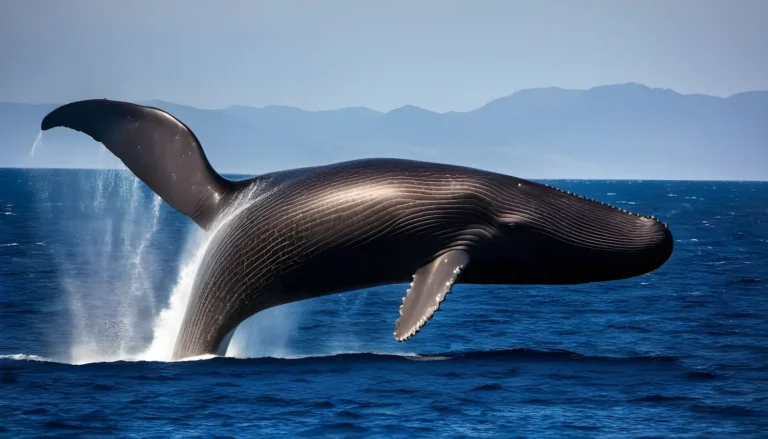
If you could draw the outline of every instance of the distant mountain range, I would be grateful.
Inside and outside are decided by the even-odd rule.
[[[668,89],[656,89],[633,83],[595,87],[587,90],[551,88],[524,90],[493,101],[473,111],[438,113],[409,105],[384,113],[361,107],[312,112],[285,106],[250,107],[236,106],[218,110],[206,110],[159,101],[138,102],[167,110],[190,126],[200,140],[214,168],[223,173],[257,174],[270,171],[366,157],[399,157],[472,166],[528,178],[705,179],[768,180],[768,91],[744,92],[725,98],[703,95],[684,95]],[[46,132],[33,157],[30,152],[43,116],[60,104],[41,105],[0,103],[0,167],[99,167],[115,165],[114,158],[86,135],[61,128]]]

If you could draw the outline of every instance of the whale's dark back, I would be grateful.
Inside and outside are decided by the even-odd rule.
[[[185,356],[196,351],[202,339],[208,351],[212,350],[225,334],[250,315],[273,306],[317,296],[384,284],[409,281],[416,270],[449,249],[471,248],[490,238],[479,231],[496,229],[490,200],[478,195],[475,189],[476,176],[464,168],[403,160],[372,159],[272,174],[256,179],[253,199],[217,231],[199,274],[177,347],[178,355]],[[230,322],[212,322],[221,315],[232,315]]]
[[[461,282],[502,284],[525,283],[556,284],[618,279],[651,270],[668,258],[671,242],[668,230],[655,220],[623,212],[612,207],[519,178],[459,166],[390,159],[370,159],[272,174],[255,179],[255,197],[222,227],[209,248],[177,346],[178,356],[195,355],[203,345],[204,352],[214,351],[220,340],[243,320],[257,312],[273,306],[317,296],[378,285],[410,281],[414,271],[449,250],[466,250],[472,257]]]

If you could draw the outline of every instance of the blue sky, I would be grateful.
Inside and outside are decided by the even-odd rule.
[[[468,110],[521,89],[539,87],[587,88],[603,84],[633,82],[685,92],[725,96],[746,90],[768,90],[768,25],[768,0],[591,1],[582,0],[538,1],[250,1],[148,0],[130,1],[70,0],[66,1],[22,0],[0,2],[0,101],[25,102],[62,102],[95,97],[129,100],[160,99],[206,108],[220,108],[235,104],[258,106],[281,104],[316,110],[359,105],[385,111],[408,103],[437,111]]]

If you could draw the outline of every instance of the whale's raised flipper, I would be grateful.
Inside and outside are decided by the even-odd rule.
[[[400,308],[400,318],[396,321],[394,335],[397,341],[403,342],[420,330],[439,308],[446,295],[457,281],[469,262],[469,254],[463,251],[451,251],[442,255],[429,264],[422,267],[414,274],[413,280]]]
[[[54,110],[43,119],[41,129],[46,130],[56,127],[67,127],[84,133],[101,143],[120,159],[132,172],[172,207],[191,218],[204,229],[208,228],[225,203],[237,189],[237,183],[228,180],[216,173],[209,163],[196,136],[189,128],[176,118],[160,109],[105,99],[71,102]]]

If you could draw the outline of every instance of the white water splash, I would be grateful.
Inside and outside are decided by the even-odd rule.
[[[0,360],[8,360],[29,361],[52,362],[52,360],[42,357],[36,355],[18,354],[12,354],[8,355],[0,355]]]
[[[147,204],[139,180],[126,170],[106,170],[97,172],[96,181],[97,190],[93,203],[86,203],[86,191],[93,191],[93,183],[85,175],[80,190],[73,195],[80,196],[80,210],[88,215],[89,223],[65,232],[81,235],[76,248],[69,248],[57,258],[60,280],[67,295],[73,326],[73,338],[70,353],[71,362],[75,364],[129,359],[144,347],[142,330],[146,315],[154,315],[155,303],[154,284],[159,276],[153,256],[147,249],[156,232],[160,214],[161,199],[152,193],[152,202]]]
[[[212,240],[220,229],[242,211],[253,199],[253,195],[256,191],[256,186],[253,187],[234,201],[226,211],[221,214],[207,233],[198,229],[191,242],[188,243],[176,284],[171,294],[168,307],[162,310],[155,319],[153,327],[153,340],[150,346],[135,359],[149,361],[170,361],[177,336],[181,326],[198,271]],[[193,359],[202,359],[214,357],[214,355],[204,355]],[[192,360],[188,357],[185,361]]]
[[[193,226],[187,238],[175,284],[170,293],[167,306],[158,311],[156,298],[166,296],[158,290],[160,266],[156,263],[151,247],[159,225],[162,201],[156,194],[152,193],[120,162],[116,168],[102,168],[94,173],[83,172],[77,185],[67,192],[68,204],[79,209],[85,220],[63,229],[67,244],[58,247],[54,255],[60,283],[66,295],[65,301],[71,317],[72,337],[68,362],[74,364],[120,361],[170,361],[199,267],[213,238],[221,227],[253,201],[258,186],[246,191],[221,214],[208,233]],[[291,328],[297,327],[296,306],[278,308],[257,319],[250,319],[237,330],[226,356],[289,356],[286,346]],[[52,180],[36,182],[40,213],[50,217],[62,203],[49,203],[50,193],[59,182]],[[255,339],[254,333],[269,338],[269,347]],[[214,355],[204,355],[193,359],[210,358]],[[99,148],[100,164],[104,147]]]
[[[245,358],[271,357],[276,358],[293,358],[298,356],[291,348],[290,337],[298,326],[300,315],[304,305],[300,301],[264,310],[249,318],[239,325],[232,338],[225,354],[226,357]]]
[[[137,359],[145,361],[170,361],[174,344],[178,334],[199,266],[202,261],[213,234],[205,234],[201,231],[194,233],[191,240],[187,244],[178,277],[170,296],[168,307],[160,311],[154,321],[153,328],[153,341],[145,351],[138,355]]]
[[[30,155],[34,157],[35,149],[36,149],[38,145],[42,143],[42,139],[43,131],[39,131],[39,132],[32,146],[30,153]]]

